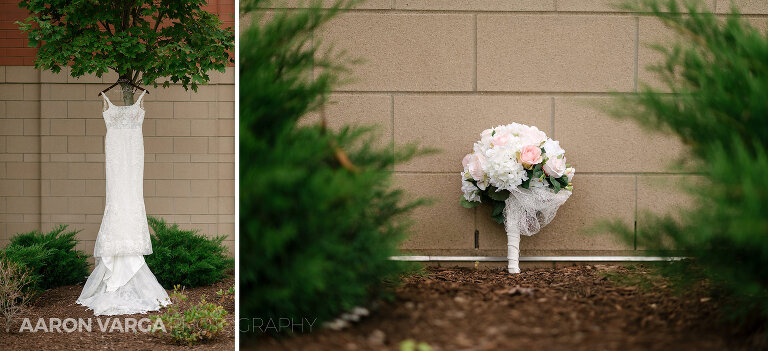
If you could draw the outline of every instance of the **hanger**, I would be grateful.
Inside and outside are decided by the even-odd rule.
[[[148,94],[150,94],[148,90],[137,85],[133,83],[131,79],[127,78],[119,78],[115,83],[100,92],[100,94],[101,94],[105,93],[119,84],[123,83],[127,83],[131,86],[142,90]]]

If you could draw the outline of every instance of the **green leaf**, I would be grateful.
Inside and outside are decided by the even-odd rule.
[[[18,22],[20,30],[29,38],[27,42],[31,47],[39,46],[36,56],[35,65],[38,69],[49,69],[57,73],[62,65],[71,67],[70,76],[77,77],[89,74],[99,75],[111,70],[120,75],[135,77],[134,84],[152,84],[163,76],[182,77],[182,87],[196,89],[198,84],[208,82],[208,77],[205,73],[212,70],[222,71],[233,61],[234,31],[231,26],[224,26],[219,17],[205,10],[205,1],[193,0],[163,1],[140,0],[123,2],[117,7],[114,1],[66,1],[23,0],[18,5],[31,13],[23,22]],[[156,23],[173,23],[156,28]]]
[[[489,197],[494,200],[499,201],[504,201],[508,198],[510,194],[508,190],[504,190],[496,191],[498,190],[494,187],[491,191],[489,186],[488,195]]]
[[[469,209],[474,208],[480,205],[480,202],[471,202],[467,200],[466,199],[462,194],[460,198],[460,203],[464,208],[468,208]]]
[[[548,178],[550,183],[553,187],[554,188],[554,192],[557,193],[560,191],[561,187],[560,183],[557,180],[554,176],[549,176]]]
[[[503,215],[503,211],[505,207],[505,203],[503,202],[498,201],[493,203],[493,209],[492,216],[495,217],[501,215]]]

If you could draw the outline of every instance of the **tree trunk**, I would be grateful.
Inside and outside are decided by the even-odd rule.
[[[133,87],[129,84],[125,83],[121,83],[120,85],[122,90],[123,100],[125,106],[129,106],[134,104],[134,98]]]

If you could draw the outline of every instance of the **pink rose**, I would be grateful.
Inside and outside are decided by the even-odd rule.
[[[561,158],[555,158],[551,158],[547,160],[547,162],[543,165],[543,169],[547,175],[552,176],[558,178],[562,177],[565,172],[566,168],[566,162],[565,157]]]
[[[466,169],[471,160],[471,158],[472,154],[468,154],[463,158],[462,163],[462,167]]]
[[[485,159],[483,155],[475,153],[471,155],[468,165],[468,170],[473,179],[478,182],[483,180],[485,175],[484,171]]]
[[[520,157],[520,161],[524,167],[528,168],[543,161],[541,149],[534,145],[526,145],[521,150]]]
[[[493,140],[493,144],[496,146],[503,146],[507,144],[511,139],[511,135],[510,134],[505,132],[506,133],[498,133],[494,136]]]

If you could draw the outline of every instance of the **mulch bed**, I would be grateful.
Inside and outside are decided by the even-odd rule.
[[[120,318],[122,324],[126,318],[141,318],[161,314],[163,310],[146,314],[95,317],[91,311],[75,303],[82,289],[81,285],[59,287],[44,292],[36,299],[26,313],[15,319],[10,334],[5,333],[4,324],[0,333],[0,350],[138,350],[179,350],[183,349],[208,350],[235,350],[235,322],[234,301],[230,299],[221,300],[215,293],[221,289],[225,291],[234,284],[234,277],[230,276],[211,286],[184,289],[190,302],[198,302],[204,293],[208,302],[220,303],[228,312],[226,328],[218,338],[210,342],[193,346],[179,345],[175,344],[167,337],[163,338],[140,332],[135,333],[127,332],[101,332],[97,319],[101,319],[104,324],[108,323],[107,318]],[[24,317],[29,318],[34,328],[39,318],[43,318],[49,327],[48,318],[75,318],[92,319],[92,331],[74,332],[32,332],[26,331],[18,333]]]
[[[668,283],[647,266],[627,267],[597,265],[530,270],[517,275],[506,274],[502,269],[430,268],[427,274],[409,277],[396,291],[396,300],[384,303],[368,317],[342,332],[323,329],[306,335],[241,339],[241,345],[257,350],[399,350],[401,341],[408,339],[427,343],[435,350],[744,350],[761,348],[743,337],[727,332],[728,328],[717,324],[718,307],[702,288],[675,293]]]

